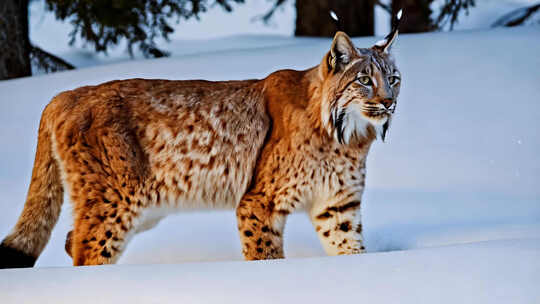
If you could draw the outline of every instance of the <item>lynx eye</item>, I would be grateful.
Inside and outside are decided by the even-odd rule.
[[[387,79],[389,80],[389,84],[392,85],[393,85],[399,82],[400,80],[401,79],[397,76],[391,76]]]
[[[357,78],[360,83],[367,86],[368,85],[372,85],[371,77],[367,76],[361,76]]]

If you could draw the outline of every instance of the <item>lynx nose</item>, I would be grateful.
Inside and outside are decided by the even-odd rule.
[[[390,98],[387,98],[381,101],[381,102],[386,109],[388,109],[393,105],[394,101],[394,100]]]

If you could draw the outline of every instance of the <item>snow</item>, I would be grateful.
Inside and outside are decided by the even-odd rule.
[[[393,48],[402,76],[402,90],[394,119],[386,143],[377,142],[370,153],[367,168],[367,183],[362,212],[368,255],[325,257],[312,226],[303,214],[291,215],[285,233],[285,251],[288,259],[280,261],[242,262],[233,211],[183,213],[166,218],[154,229],[136,236],[117,265],[73,268],[64,250],[65,234],[71,229],[70,206],[65,202],[60,220],[47,247],[37,263],[37,269],[0,270],[0,299],[1,303],[68,302],[136,302],[145,303],[182,302],[335,302],[346,300],[410,303],[536,303],[540,301],[540,212],[540,137],[538,133],[540,48],[539,26],[481,31],[401,35]],[[303,69],[318,64],[330,45],[330,40],[251,35],[192,42],[189,50],[170,58],[124,62],[34,77],[0,82],[0,172],[0,237],[5,236],[14,224],[22,208],[30,177],[41,110],[54,95],[64,90],[121,78],[209,79],[214,80],[260,78],[277,69],[290,68]],[[375,38],[352,39],[359,46],[373,45]]]
[[[335,257],[248,262],[192,263],[172,265],[145,265],[68,268],[41,268],[29,270],[4,270],[5,275],[0,276],[0,290],[8,303],[35,303],[40,302],[73,303],[75,298],[77,303],[291,303],[336,303],[354,301],[373,303],[538,303],[540,296],[537,285],[540,274],[539,242],[528,240],[494,241],[448,247],[365,255]],[[32,286],[32,292],[28,292],[28,286]]]

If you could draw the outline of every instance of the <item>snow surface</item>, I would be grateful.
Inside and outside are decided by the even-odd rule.
[[[64,250],[65,236],[71,225],[70,204],[65,204],[60,220],[49,243],[34,269],[0,271],[0,299],[1,303],[68,302],[126,302],[155,303],[188,301],[193,302],[322,302],[346,300],[410,303],[538,303],[540,299],[540,173],[538,121],[540,114],[540,56],[539,26],[505,29],[400,36],[394,50],[403,81],[397,112],[386,143],[375,143],[368,160],[367,186],[362,209],[368,254],[325,258],[312,226],[303,214],[291,215],[285,233],[285,252],[289,259],[282,261],[242,262],[233,212],[191,212],[168,217],[154,229],[136,236],[118,264],[176,264],[172,265],[123,265],[73,268]],[[208,79],[213,80],[260,78],[275,70],[285,68],[303,69],[318,64],[330,44],[330,40],[242,36],[228,39],[193,42],[188,53],[170,58],[126,62],[46,75],[0,82],[0,194],[0,237],[5,236],[14,224],[22,208],[31,173],[40,113],[49,100],[60,91],[122,78]],[[353,40],[360,47],[375,43],[375,37]]]
[[[539,303],[538,279],[540,275],[539,242],[528,240],[482,242],[458,246],[365,255],[252,262],[192,263],[172,265],[142,265],[69,268],[46,268],[15,270],[3,270],[0,276],[0,291],[3,295],[4,303],[217,303],[351,303],[409,303]]]

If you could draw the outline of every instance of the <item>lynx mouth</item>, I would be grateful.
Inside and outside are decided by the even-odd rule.
[[[396,105],[394,104],[388,108],[370,106],[366,106],[362,107],[362,112],[366,117],[375,119],[382,118],[387,118],[391,116],[395,111]]]
[[[388,119],[391,117],[394,112],[395,108],[394,109],[390,108],[391,109],[383,109],[367,111],[363,111],[362,114],[368,119],[377,123],[383,123]]]

